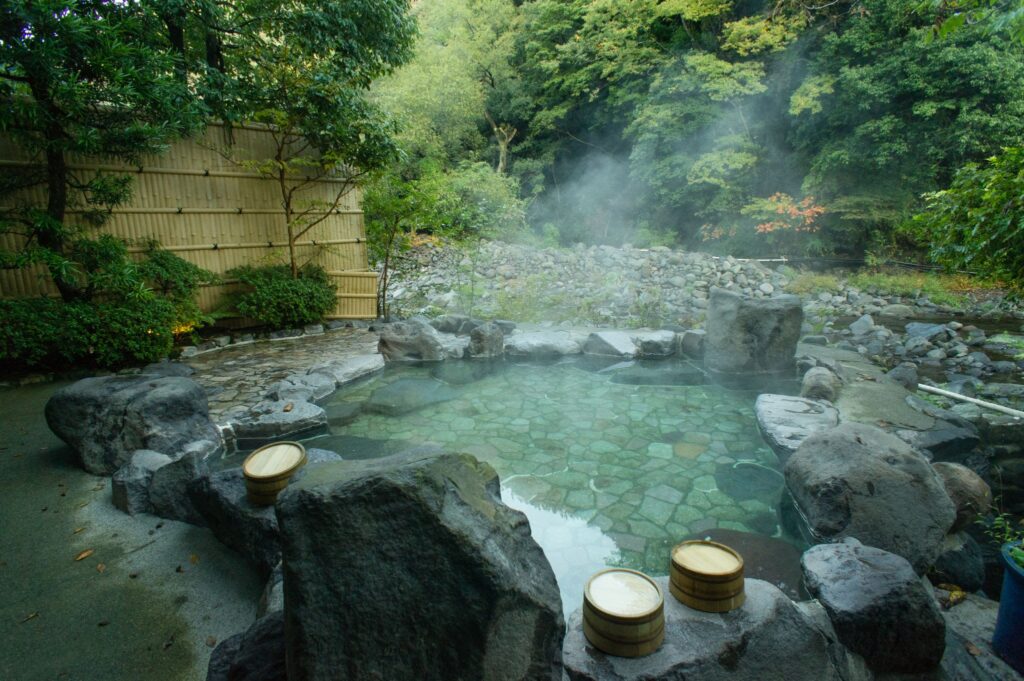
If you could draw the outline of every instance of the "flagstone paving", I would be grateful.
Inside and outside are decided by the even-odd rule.
[[[193,378],[206,389],[209,399],[211,418],[223,426],[225,414],[234,407],[254,405],[259,402],[270,385],[294,373],[300,373],[315,365],[352,356],[376,352],[378,334],[360,328],[342,328],[319,334],[279,340],[264,340],[232,345],[182,360],[197,371]]]

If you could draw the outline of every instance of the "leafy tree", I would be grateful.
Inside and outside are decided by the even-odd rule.
[[[333,212],[360,176],[397,158],[390,121],[381,110],[369,102],[366,94],[373,80],[388,73],[409,58],[415,27],[407,13],[409,0],[331,0],[327,2],[256,1],[240,5],[226,16],[230,26],[235,26],[244,38],[224,55],[227,77],[217,111],[230,121],[252,120],[269,124],[275,144],[273,157],[255,159],[238,157],[243,150],[228,148],[224,153],[276,182],[284,214],[290,272],[298,279],[301,268],[294,245]],[[302,195],[315,181],[333,179],[336,187],[328,200],[308,200]]]
[[[88,173],[71,166],[71,155],[86,154],[135,165],[141,155],[161,151],[172,138],[195,130],[201,121],[200,109],[185,80],[175,73],[173,56],[161,30],[160,19],[150,3],[44,0],[12,0],[6,5],[0,27],[0,130],[29,154],[31,164],[0,178],[0,197],[7,208],[0,216],[0,232],[19,236],[23,246],[13,251],[0,251],[0,265],[9,269],[44,264],[65,301],[91,295],[82,275],[83,264],[75,256],[95,255],[111,245],[107,242],[89,243],[89,228],[102,224],[111,209],[130,198],[130,176]],[[44,207],[25,199],[25,191],[42,186],[48,196]],[[72,210],[80,214],[80,220],[69,216]]]
[[[1024,213],[1024,149],[1012,146],[983,164],[969,163],[958,171],[948,189],[925,194],[925,207],[906,228],[923,244],[927,244],[932,258],[950,269],[972,270],[984,275],[1001,279],[1019,291],[1024,287]]]
[[[985,157],[1003,144],[1021,140],[1024,133],[1024,51],[1004,36],[987,33],[979,27],[966,27],[942,41],[928,41],[928,20],[897,0],[864,0],[864,11],[848,20],[842,30],[826,36],[814,60],[811,77],[796,92],[790,106],[796,117],[791,137],[795,148],[807,154],[810,163],[802,187],[828,205],[837,229],[837,219],[854,228],[848,248],[862,246],[870,229],[884,228],[906,218],[918,204],[920,194],[947,185],[955,169],[967,162]],[[841,234],[832,228],[831,239],[838,240]]]
[[[464,164],[452,171],[433,171],[414,181],[401,177],[393,169],[377,174],[366,186],[363,206],[366,219],[371,260],[382,268],[378,283],[378,314],[384,318],[387,314],[386,302],[394,258],[408,247],[416,233],[425,233],[462,239],[496,238],[515,239],[525,232],[525,203],[518,197],[519,183],[482,162]]]

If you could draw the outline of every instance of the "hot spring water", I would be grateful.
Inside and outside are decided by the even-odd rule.
[[[609,366],[578,359],[550,364],[453,362],[432,366],[390,366],[386,372],[337,392],[326,406],[332,433],[305,441],[306,446],[334,450],[347,459],[382,456],[420,445],[437,445],[449,451],[466,452],[492,465],[500,476],[504,501],[528,515],[534,536],[547,555],[561,587],[567,614],[577,607],[586,578],[606,566],[630,567],[654,575],[667,575],[670,548],[686,537],[719,527],[771,536],[778,533],[777,508],[784,484],[775,457],[759,436],[752,407],[757,394],[704,383],[699,369],[685,361],[631,362]]]

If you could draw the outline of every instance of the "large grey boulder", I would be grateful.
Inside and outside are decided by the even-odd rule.
[[[581,353],[584,339],[580,334],[566,331],[538,331],[507,336],[505,340],[505,354],[515,357],[538,358],[548,358]]]
[[[714,287],[711,291],[704,344],[704,362],[707,369],[726,374],[778,373],[792,370],[803,319],[802,305],[799,296],[787,295],[760,299],[744,298],[735,293]]]
[[[193,504],[213,533],[223,544],[237,551],[252,563],[262,575],[268,574],[280,561],[281,554],[277,519],[273,506],[255,506],[249,503],[246,494],[245,478],[240,467],[219,472],[195,480],[187,490]]]
[[[955,520],[955,508],[944,488],[941,478],[922,455],[897,438],[873,426],[848,422],[827,431],[817,433],[807,438],[785,463],[786,483],[813,542],[833,542],[849,537],[907,558],[919,575],[923,574],[938,556],[941,543]]]
[[[317,372],[304,374],[293,374],[282,380],[272,384],[264,395],[265,399],[273,401],[307,401],[311,402],[328,396],[336,389],[336,383],[334,378],[326,373]]]
[[[910,564],[902,557],[871,546],[865,546],[855,539],[848,538],[839,543],[814,546],[804,553],[802,560],[805,584],[810,592],[825,608],[841,643],[862,657],[870,668],[877,672],[926,672],[938,666],[945,650],[945,621],[933,598]]]
[[[280,563],[281,553],[278,523],[273,506],[255,506],[248,501],[244,475],[241,468],[231,468],[198,478],[188,486],[188,495],[193,505],[213,533],[222,543],[240,553],[263,575],[267,575]],[[341,456],[331,451],[312,448],[307,450],[307,464],[294,475],[289,484],[293,484],[304,477],[313,465],[341,461]]]
[[[349,357],[344,359],[316,365],[310,368],[308,373],[326,374],[332,378],[337,387],[381,370],[386,366],[382,354],[374,353]]]
[[[327,429],[326,414],[322,408],[309,402],[280,400],[282,401],[264,401],[233,417],[230,426],[239,449],[252,449],[276,440],[296,440],[305,438]]]
[[[468,351],[470,356],[478,358],[492,358],[501,357],[504,352],[504,334],[500,326],[494,322],[488,322],[475,327],[469,332],[470,340]]]
[[[684,355],[693,359],[702,359],[704,354],[704,345],[706,334],[705,329],[690,329],[678,334],[678,338],[679,352]]]
[[[933,467],[940,476],[947,492],[956,507],[956,518],[950,532],[956,532],[965,528],[980,516],[986,514],[991,510],[993,499],[990,487],[977,473],[963,465],[949,462],[933,463]]]
[[[347,461],[318,467],[283,493],[276,504],[283,545],[288,678],[310,681],[345,678],[397,681],[500,680],[561,680],[560,654],[564,628],[559,590],[546,557],[531,537],[526,516],[501,504],[495,471],[467,455],[418,453],[367,461]]]
[[[428,323],[419,319],[387,324],[380,329],[380,339],[378,345],[378,350],[386,361],[440,361],[447,358],[448,351],[443,343],[439,332]]]
[[[476,328],[480,326],[483,322],[465,315],[453,314],[447,314],[430,321],[431,325],[440,332],[461,335],[468,335]]]
[[[632,358],[637,355],[638,349],[631,333],[626,331],[609,330],[593,332],[589,335],[582,348],[584,354],[618,357]]]
[[[286,672],[284,615],[280,610],[261,617],[246,630],[221,642],[212,652],[207,671],[206,681],[289,681]]]
[[[874,331],[876,327],[873,318],[868,314],[864,314],[848,326],[849,330],[855,337],[864,336]]]
[[[667,577],[655,578],[665,594],[665,639],[661,647],[651,655],[638,658],[618,657],[604,654],[588,644],[582,630],[581,611],[576,611],[570,619],[563,650],[563,659],[570,681],[674,681],[696,679],[707,681],[836,681],[842,678],[830,659],[826,640],[781,590],[766,582],[754,579],[745,580],[746,601],[742,607],[726,613],[706,613],[684,606],[669,594]]]
[[[771,448],[778,458],[780,463],[784,464],[806,438],[815,433],[834,428],[839,422],[838,411],[832,406],[823,402],[797,397],[764,393],[759,395],[755,403],[755,413],[759,429],[765,441]]]
[[[911,429],[895,428],[894,433],[917,449],[925,451],[935,460],[961,462],[968,456],[980,442],[978,430],[974,425],[954,412],[942,409],[910,393],[905,398],[906,403],[912,408],[934,420],[930,428],[922,429]]]
[[[832,371],[826,367],[816,366],[808,370],[803,376],[800,396],[814,400],[824,400],[830,402],[834,402],[839,393],[842,383],[839,377]]]
[[[667,330],[658,330],[654,331],[638,331],[633,333],[633,339],[637,346],[637,356],[643,358],[663,358],[675,354],[678,345],[675,332]]]
[[[889,370],[886,375],[889,378],[902,386],[907,390],[913,392],[917,390],[918,383],[919,379],[917,369],[917,365],[912,362],[902,362]]]
[[[153,474],[149,489],[149,497],[153,513],[158,516],[202,526],[205,522],[200,512],[196,509],[188,492],[189,487],[196,481],[210,475],[210,459],[220,453],[220,449],[212,449],[201,445],[192,448],[181,458],[156,470]]]
[[[210,419],[206,394],[202,387],[188,378],[176,376],[162,377],[136,375],[86,378],[55,392],[45,406],[45,416],[50,429],[79,455],[83,467],[92,474],[110,475],[124,465],[136,450],[149,449],[177,458],[186,443],[199,439],[221,440],[219,432]]]
[[[154,472],[173,461],[169,456],[150,450],[138,450],[132,454],[130,461],[115,472],[112,478],[112,501],[114,506],[120,510],[131,515],[152,512],[149,489]]]
[[[971,536],[964,532],[947,535],[943,543],[940,553],[928,575],[930,581],[935,584],[955,585],[967,592],[976,592],[984,586],[986,574],[985,562],[980,545]]]

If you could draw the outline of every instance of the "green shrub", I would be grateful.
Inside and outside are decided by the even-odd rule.
[[[87,358],[98,366],[109,367],[154,362],[168,356],[173,346],[177,310],[174,303],[156,296],[147,296],[140,299],[127,301],[73,304],[70,307],[78,325],[90,342]]]
[[[148,293],[136,299],[111,302],[77,301],[67,303],[54,299],[38,298],[0,301],[0,317],[6,322],[0,326],[0,366],[6,369],[19,369],[76,365],[112,368],[127,364],[152,362],[168,356],[173,344],[172,326],[175,313],[174,304]]]
[[[202,312],[196,301],[196,295],[200,286],[215,283],[218,279],[216,275],[165,250],[160,250],[157,242],[150,242],[144,259],[137,264],[139,274],[155,292],[172,303],[175,309],[173,327],[175,334],[186,333],[211,322],[213,317]]]
[[[86,340],[72,334],[65,310],[65,304],[58,300],[43,298],[31,298],[15,300],[0,300],[0,318],[3,322],[0,326],[0,365],[11,368],[33,367],[72,362],[76,356],[84,355],[84,350],[88,345]]]
[[[838,292],[841,288],[840,282],[836,276],[827,274],[819,274],[811,272],[801,272],[793,278],[786,287],[786,290],[792,293],[803,295],[821,292]]]
[[[251,289],[236,296],[235,308],[239,313],[275,328],[280,328],[304,325],[319,321],[335,306],[336,300],[335,290],[323,269],[315,266],[308,266],[302,269],[298,278],[292,278],[289,267],[282,265],[258,267],[246,266],[229,271],[228,275],[238,279]]]
[[[1024,148],[1005,148],[1002,154],[989,159],[986,165],[968,164],[957,172],[948,190],[925,194],[926,209],[914,218],[908,228],[921,243],[928,245],[932,259],[949,269],[969,269],[983,276],[1001,279],[1019,291],[1024,287],[1024,212]]]
[[[921,295],[927,296],[935,304],[959,307],[967,302],[966,291],[974,287],[966,277],[916,272],[898,272],[860,271],[848,279],[849,283],[859,289],[876,291],[881,294],[916,298]]]

